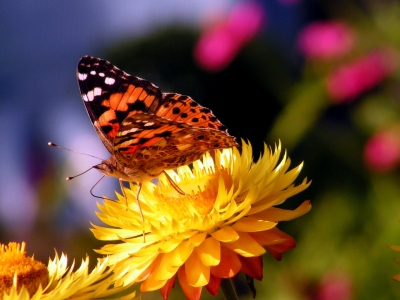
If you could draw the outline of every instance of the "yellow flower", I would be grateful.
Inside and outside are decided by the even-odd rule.
[[[275,207],[290,197],[306,189],[310,183],[305,179],[297,187],[293,183],[302,168],[302,164],[288,172],[290,160],[285,153],[280,161],[281,145],[276,146],[274,153],[265,146],[264,153],[254,164],[251,145],[242,142],[241,154],[237,148],[216,151],[214,157],[208,153],[200,160],[194,162],[192,168],[185,166],[167,173],[187,195],[181,195],[171,186],[165,177],[160,177],[158,184],[151,183],[143,184],[140,196],[140,200],[144,218],[142,222],[135,196],[137,191],[137,186],[132,185],[130,189],[125,189],[126,199],[117,194],[118,201],[106,200],[100,207],[99,218],[110,227],[94,226],[93,231],[97,239],[109,241],[121,241],[118,243],[105,245],[98,252],[107,256],[107,264],[114,266],[114,270],[119,277],[116,286],[123,286],[141,282],[141,291],[146,292],[160,289],[164,299],[168,298],[169,293],[176,277],[188,299],[198,299],[204,286],[212,294],[216,295],[222,278],[231,278],[241,271],[258,280],[262,279],[262,256],[267,250],[280,261],[282,253],[294,247],[295,240],[275,227],[279,221],[291,220],[308,212],[311,208],[309,201],[304,201],[296,210],[286,210]]]
[[[121,287],[115,288],[112,286],[116,278],[111,268],[107,268],[108,262],[107,258],[97,265],[90,274],[88,269],[89,257],[83,260],[78,270],[73,271],[74,264],[68,269],[67,258],[63,253],[59,259],[57,253],[54,259],[49,261],[47,269],[43,263],[36,261],[31,257],[25,257],[25,244],[10,243],[8,246],[0,244],[0,299],[7,300],[20,300],[31,299],[35,300],[44,299],[97,299],[109,296],[125,290],[125,288]],[[135,292],[122,297],[118,297],[118,299],[131,299],[135,296]]]

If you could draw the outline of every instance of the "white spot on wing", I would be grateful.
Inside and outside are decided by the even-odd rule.
[[[96,75],[96,71],[93,70],[91,71],[90,72],[91,75]]]
[[[91,92],[90,90],[87,94],[88,101],[93,101],[94,99],[94,94],[93,89]]]
[[[105,74],[101,72],[99,74],[100,77],[105,77]]]
[[[138,128],[133,128],[129,130],[125,130],[121,132],[118,132],[117,136],[124,136],[130,134],[128,133],[133,133],[139,130]]]
[[[84,73],[78,73],[78,78],[81,82],[82,81],[86,80],[88,74]]]
[[[105,80],[105,84],[109,85],[113,85],[115,83],[115,79],[110,77],[106,77]]]
[[[89,101],[88,98],[86,94],[82,94],[82,97],[85,102],[88,102]]]
[[[98,96],[101,95],[102,91],[101,88],[97,87],[95,88],[94,89],[94,96]]]
[[[154,125],[154,122],[148,122],[143,126],[150,126]]]

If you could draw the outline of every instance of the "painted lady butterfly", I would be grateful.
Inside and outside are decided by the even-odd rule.
[[[104,175],[118,177],[122,188],[122,181],[136,182],[139,186],[137,201],[139,195],[142,182],[151,180],[164,172],[171,183],[177,191],[184,194],[164,171],[189,164],[198,159],[206,152],[215,149],[227,148],[238,145],[234,137],[228,134],[225,126],[219,122],[209,109],[201,106],[188,96],[172,93],[162,93],[159,88],[150,82],[128,74],[124,72],[105,60],[84,55],[79,62],[77,69],[77,77],[82,98],[88,114],[99,137],[112,156],[93,168],[100,170]]]

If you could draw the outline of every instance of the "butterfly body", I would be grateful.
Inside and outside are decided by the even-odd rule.
[[[112,157],[93,167],[108,176],[112,176],[124,181],[135,182],[139,184],[157,177],[166,170],[172,169],[189,164],[198,159],[205,153],[211,150],[237,146],[236,139],[228,134],[225,126],[221,124],[208,108],[203,107],[187,96],[171,93],[162,93],[158,87],[146,80],[127,74],[107,61],[89,56],[81,57],[77,70],[77,76],[82,98],[89,116],[97,133]]]

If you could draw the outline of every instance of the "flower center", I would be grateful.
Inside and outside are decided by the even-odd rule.
[[[207,215],[213,208],[218,192],[218,173],[211,173],[213,174],[208,174],[194,178],[185,178],[176,185],[186,194],[184,195],[180,194],[172,185],[161,180],[153,192],[158,200],[160,210],[167,212],[176,218],[179,219],[190,217],[195,213],[199,215]]]
[[[25,256],[25,244],[23,241],[22,245],[15,243],[9,243],[8,246],[0,244],[0,290],[4,293],[8,293],[13,285],[14,276],[16,273],[17,279],[17,291],[19,291],[23,285],[25,287],[31,296],[36,292],[40,284],[41,284],[43,288],[47,285],[49,278],[48,270],[43,263],[35,260],[31,257]]]

